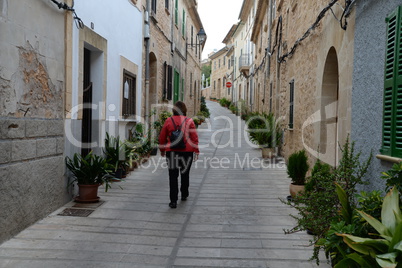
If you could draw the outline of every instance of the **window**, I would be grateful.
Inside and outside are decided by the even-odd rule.
[[[380,150],[382,154],[397,157],[402,157],[402,64],[402,52],[400,48],[402,44],[401,32],[402,12],[402,7],[399,7],[386,18],[387,27],[387,38],[385,66],[383,109],[382,149]]]
[[[182,23],[182,36],[185,37],[186,35],[186,24],[185,26],[186,20],[186,14],[184,8],[182,14],[183,14]]]
[[[175,0],[175,24],[177,27],[178,23],[178,14],[179,16],[178,11],[178,0]]]
[[[171,0],[165,0],[165,8],[169,10],[169,1]]]
[[[174,82],[173,103],[175,103],[179,100],[180,94],[180,75],[179,73],[175,68],[174,73]]]
[[[192,84],[193,76],[192,78],[193,74],[191,72],[190,74],[190,99],[192,96]]]
[[[168,65],[167,62],[164,62],[163,84],[163,99],[171,100],[172,98],[172,66]]]
[[[163,97],[161,98],[166,99],[167,99],[167,74],[168,66],[166,60],[164,63],[163,80]]]
[[[167,90],[166,99],[171,100],[172,100],[173,94],[173,67],[171,65],[167,65],[167,86],[166,84]]]
[[[156,14],[157,0],[152,0],[151,3],[151,8],[152,12]]]
[[[191,47],[193,47],[193,34],[194,30],[193,26],[191,26]]]
[[[269,105],[269,111],[271,114],[272,110],[273,94],[273,86],[271,82],[270,85],[270,90]]]
[[[127,117],[132,116],[136,114],[136,76],[132,74],[125,70],[123,70],[123,102],[122,113],[124,117]]]
[[[226,56],[224,56],[223,59],[223,64],[225,67],[226,63]]]
[[[289,128],[292,129],[293,129],[294,121],[294,80],[291,80],[290,84],[289,82],[290,88],[289,106]]]

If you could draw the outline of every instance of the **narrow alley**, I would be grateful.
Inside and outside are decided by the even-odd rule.
[[[211,113],[210,120],[202,124],[198,130],[200,141],[200,158],[192,167],[190,178],[190,195],[187,201],[179,201],[177,209],[168,208],[169,196],[167,172],[164,159],[157,155],[131,173],[124,181],[112,184],[112,189],[105,193],[102,186],[99,191],[101,202],[94,204],[81,204],[70,202],[47,217],[28,228],[0,246],[0,267],[120,267],[156,268],[167,267],[264,267],[279,268],[316,267],[315,263],[308,261],[312,254],[313,250],[309,243],[310,236],[304,232],[285,235],[283,230],[294,227],[294,222],[289,214],[296,211],[280,202],[279,198],[286,198],[290,180],[287,176],[284,162],[280,159],[275,162],[262,161],[259,150],[247,143],[244,130],[244,121],[215,102],[207,102]],[[323,258],[320,267],[329,267]],[[78,216],[68,216],[69,212]]]

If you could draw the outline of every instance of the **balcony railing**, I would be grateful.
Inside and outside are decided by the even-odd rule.
[[[249,54],[242,54],[239,58],[239,68],[240,72],[242,72],[246,75],[248,75],[250,70],[251,63],[250,56]]]

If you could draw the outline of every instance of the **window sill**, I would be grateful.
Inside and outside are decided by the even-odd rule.
[[[119,122],[131,122],[135,123],[138,121],[134,118],[119,118]]]
[[[394,163],[398,163],[402,162],[402,158],[395,157],[384,155],[378,154],[377,156],[376,154],[376,158],[381,160],[390,162]]]

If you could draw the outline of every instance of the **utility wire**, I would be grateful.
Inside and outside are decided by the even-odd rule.
[[[281,63],[285,61],[285,58],[290,57],[294,54],[298,45],[305,39],[310,35],[311,31],[315,29],[319,24],[319,23],[326,13],[338,0],[331,0],[331,1],[319,14],[316,20],[315,21],[308,29],[303,35],[302,37],[296,40],[296,41],[290,50],[290,51],[281,56],[278,57],[278,62]],[[281,31],[282,33],[282,28]]]
[[[84,24],[83,22],[77,15],[74,8],[73,9],[74,4],[74,0],[71,7],[66,4],[65,2],[63,3],[59,2],[55,0],[50,0],[55,4],[56,4],[59,9],[64,9],[64,10],[73,12],[73,16],[75,24],[78,29],[82,29],[84,28]]]

